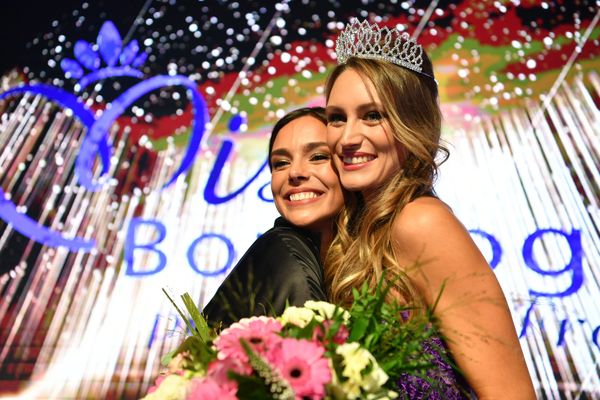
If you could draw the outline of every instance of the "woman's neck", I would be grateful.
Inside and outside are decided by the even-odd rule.
[[[334,238],[333,227],[328,228],[330,229],[325,229],[320,232],[320,260],[323,264],[324,263],[327,252],[330,245]]]

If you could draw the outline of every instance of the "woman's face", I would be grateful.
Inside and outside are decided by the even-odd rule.
[[[272,169],[271,187],[276,208],[283,217],[294,225],[314,231],[320,231],[331,228],[332,221],[344,204],[342,189],[331,159],[331,152],[327,144],[327,130],[325,125],[314,117],[304,116],[290,122],[280,130],[274,142],[270,157]]]
[[[328,121],[327,131],[328,143],[333,153],[333,158],[339,174],[341,182],[344,188],[351,191],[359,191],[367,194],[380,186],[391,176],[399,172],[401,168],[400,153],[400,144],[393,138],[391,128],[385,115],[381,101],[370,80],[364,79],[355,70],[347,69],[335,81],[330,93],[326,109]]]

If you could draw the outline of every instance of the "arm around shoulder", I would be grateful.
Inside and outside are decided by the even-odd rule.
[[[397,260],[428,305],[435,306],[434,314],[438,319],[442,333],[459,368],[480,399],[534,399],[535,395],[506,300],[496,277],[465,228],[446,205],[438,199],[430,197],[422,197],[408,204],[395,218],[392,228],[392,239]]]
[[[213,323],[221,322],[228,325],[242,318],[254,315],[281,314],[288,303],[292,305],[303,305],[306,300],[326,300],[321,266],[317,257],[318,251],[311,249],[311,243],[300,233],[289,228],[275,227],[256,240],[239,261],[204,310],[207,317]]]

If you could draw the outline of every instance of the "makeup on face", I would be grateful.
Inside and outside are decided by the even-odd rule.
[[[270,157],[272,169],[271,187],[276,208],[283,217],[296,226],[315,231],[319,231],[326,228],[330,229],[333,219],[344,204],[342,189],[337,174],[332,163],[331,152],[327,143],[327,130],[325,125],[317,119],[310,116],[304,116],[290,122],[280,130],[274,142]]]
[[[348,69],[339,75],[334,83],[327,102],[326,112],[328,121],[327,130],[327,141],[333,153],[333,158],[339,173],[340,179],[344,188],[351,191],[359,191],[366,194],[379,187],[392,175],[398,173],[401,169],[400,157],[398,149],[398,144],[394,138],[380,99],[371,81],[363,77],[353,69]]]

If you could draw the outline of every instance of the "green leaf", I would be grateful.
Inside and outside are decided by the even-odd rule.
[[[161,359],[161,365],[166,367],[172,360],[177,353],[178,355],[178,349],[175,349],[165,354]]]
[[[365,334],[369,325],[369,321],[365,319],[359,319],[355,321],[354,322],[348,341],[351,342],[360,340]]]
[[[193,321],[196,328],[191,332],[195,332],[200,338],[203,342],[208,342],[211,337],[209,328],[207,322],[201,314],[198,308],[190,295],[186,291],[181,297],[185,306]]]
[[[250,376],[240,375],[229,370],[228,375],[229,378],[235,380],[238,384],[238,389],[236,395],[239,400],[273,400],[268,387],[262,379],[254,375]]]
[[[193,335],[188,337],[187,337],[177,349],[175,354],[183,353],[187,354],[187,359],[193,364],[195,368],[200,368],[200,370],[205,370],[207,365],[213,360],[215,359],[216,353],[208,343],[201,340],[199,337]]]
[[[387,298],[390,291],[397,282],[398,277],[386,280],[383,275],[375,287],[370,288],[366,282],[358,289],[353,290],[354,300],[349,311],[351,316],[349,341],[357,341],[367,350],[371,352],[383,370],[392,378],[388,381],[390,389],[393,389],[394,378],[405,372],[426,379],[426,372],[431,362],[431,355],[423,351],[423,344],[428,342],[432,335],[438,335],[435,330],[436,324],[431,311],[412,313],[412,319],[406,320],[403,316],[406,311],[416,310],[412,307],[401,305],[397,302],[390,302]]]
[[[189,319],[181,310],[163,287],[162,290],[164,294],[165,294],[173,306],[177,311],[188,328],[191,332],[194,332],[193,326]]]
[[[356,298],[360,297],[359,291],[355,288],[353,286],[352,290],[353,298],[356,299]]]

